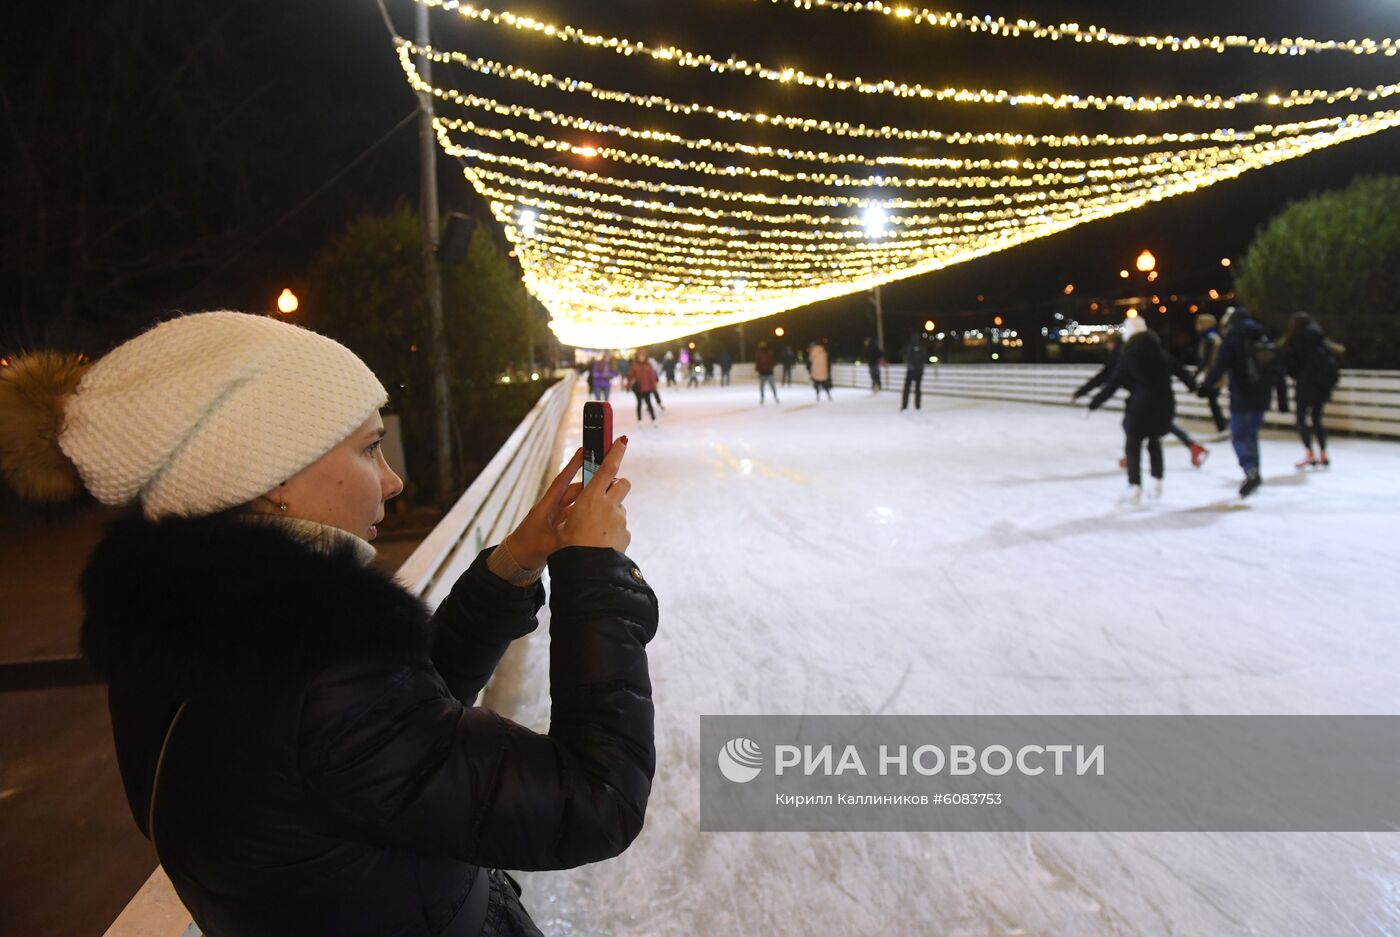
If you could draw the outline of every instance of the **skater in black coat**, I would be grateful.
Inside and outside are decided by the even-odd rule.
[[[1286,373],[1294,380],[1294,402],[1298,432],[1306,451],[1303,459],[1297,464],[1298,468],[1331,466],[1327,450],[1327,436],[1322,417],[1325,405],[1330,399],[1340,376],[1338,356],[1345,348],[1328,340],[1322,327],[1307,312],[1298,312],[1291,319],[1282,346]],[[1317,453],[1313,447],[1314,434],[1317,441]]]
[[[1090,410],[1099,409],[1121,386],[1129,390],[1123,423],[1129,488],[1123,499],[1132,504],[1141,503],[1141,446],[1146,440],[1154,485],[1150,496],[1160,498],[1164,471],[1160,438],[1170,431],[1175,416],[1175,399],[1170,380],[1174,374],[1194,393],[1195,385],[1187,369],[1166,352],[1156,334],[1151,331],[1140,316],[1125,320],[1124,331],[1129,337],[1124,343],[1115,371],[1090,402]]]

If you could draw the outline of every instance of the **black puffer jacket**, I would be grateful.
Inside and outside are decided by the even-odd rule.
[[[1321,327],[1314,323],[1300,330],[1283,349],[1286,373],[1295,380],[1295,398],[1300,406],[1328,402],[1338,382],[1339,370],[1337,359]]]
[[[1286,383],[1281,373],[1276,385],[1251,381],[1248,361],[1250,343],[1264,338],[1266,334],[1262,326],[1241,309],[1231,319],[1214,362],[1200,381],[1202,387],[1212,387],[1224,376],[1228,376],[1231,413],[1244,412],[1267,411],[1273,394],[1277,391],[1280,410],[1287,410]]]
[[[209,937],[297,935],[452,935],[480,933],[486,911],[500,915],[498,887],[480,868],[561,869],[616,856],[640,833],[654,769],[653,710],[645,647],[657,628],[657,600],[631,561],[615,550],[574,547],[551,558],[551,728],[544,736],[471,704],[511,640],[532,631],[545,590],[514,587],[487,570],[483,551],[434,614],[388,576],[361,565],[349,548],[317,552],[282,528],[221,517],[146,522],[135,515],[118,521],[95,551],[83,576],[83,652],[107,678],[117,754],[133,816],[147,836],[152,780],[166,730],[181,701],[188,700],[165,753],[154,823],[158,853],[181,898]]]
[[[1089,404],[1091,409],[1100,408],[1121,386],[1129,390],[1123,423],[1126,433],[1144,437],[1160,437],[1168,432],[1175,415],[1175,399],[1171,382],[1174,373],[1193,392],[1195,386],[1187,369],[1167,353],[1154,332],[1146,331],[1133,336],[1124,345],[1115,370]]]

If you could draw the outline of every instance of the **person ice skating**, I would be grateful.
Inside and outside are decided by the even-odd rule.
[[[761,341],[756,352],[754,364],[759,383],[761,405],[765,403],[765,387],[771,390],[775,403],[779,402],[773,375],[776,359],[766,341]]]
[[[1134,507],[1142,502],[1141,454],[1144,440],[1148,450],[1152,484],[1148,495],[1154,499],[1161,498],[1164,472],[1161,437],[1169,431],[1175,413],[1175,400],[1171,384],[1173,374],[1194,391],[1195,385],[1187,369],[1166,352],[1156,334],[1149,329],[1142,317],[1129,317],[1123,324],[1124,341],[1115,368],[1089,404],[1090,410],[1097,410],[1122,386],[1129,392],[1123,421],[1128,488],[1119,502]]]
[[[1261,325],[1242,307],[1231,306],[1221,321],[1222,341],[1216,360],[1199,383],[1198,394],[1202,395],[1223,376],[1227,376],[1230,395],[1230,424],[1232,443],[1245,476],[1238,493],[1243,498],[1250,497],[1262,484],[1259,445],[1259,434],[1271,397],[1277,392],[1281,412],[1288,412],[1282,352],[1267,337]]]
[[[645,405],[653,423],[656,423],[656,414],[652,404],[652,395],[655,391],[658,381],[658,376],[644,349],[638,349],[629,369],[627,383],[636,398],[637,419],[639,423],[642,418],[642,406]]]
[[[875,337],[866,338],[865,351],[867,358],[867,364],[873,393],[882,391],[881,370],[884,354]]]
[[[1075,402],[1092,391],[1103,386],[1112,376],[1119,366],[1123,345],[1122,332],[1117,331],[1107,334],[1105,341],[1110,353],[1103,366],[1091,377],[1072,393],[1070,402]],[[1167,427],[1167,432],[1179,439],[1188,449],[1193,467],[1200,468],[1209,456],[1209,450],[1196,442],[1172,420]],[[1119,459],[1119,467],[1127,469],[1129,461],[1125,455]]]
[[[721,386],[729,386],[731,382],[731,373],[733,365],[733,357],[727,349],[722,349],[717,357],[717,361],[721,374]]]
[[[905,374],[900,411],[906,410],[909,404],[911,387],[913,391],[915,410],[921,409],[921,389],[924,371],[928,357],[928,346],[922,333],[916,330],[911,333],[903,348],[901,353],[905,366]]]
[[[377,523],[404,485],[381,454],[386,389],[358,356],[328,338],[267,316],[212,311],[165,321],[94,362],[46,351],[24,355],[0,372],[0,461],[7,483],[28,500],[54,502],[89,494],[122,509],[94,550],[81,577],[83,655],[106,683],[117,762],[133,817],[201,932],[222,937],[381,937],[388,934],[539,935],[511,878],[497,869],[566,869],[619,855],[642,830],[656,759],[646,646],[658,627],[656,598],[629,557],[622,438],[587,487],[569,483],[583,461],[579,450],[503,543],[483,549],[434,611],[373,561]],[[551,580],[551,729],[542,735],[472,704],[511,641],[532,632],[546,593],[539,577],[547,564]]]
[[[1196,316],[1195,325],[1197,337],[1196,351],[1198,363],[1196,375],[1198,380],[1210,370],[1218,355],[1222,339],[1217,328],[1216,316],[1206,313]],[[1223,413],[1219,400],[1220,393],[1224,389],[1225,381],[1223,376],[1214,384],[1204,388],[1206,392],[1205,398],[1218,433],[1228,433],[1228,422]]]
[[[1340,375],[1339,355],[1345,351],[1344,347],[1329,340],[1321,326],[1307,312],[1297,312],[1291,318],[1282,345],[1285,371],[1294,381],[1293,405],[1296,413],[1296,424],[1305,452],[1303,459],[1297,463],[1296,468],[1331,467],[1327,450],[1327,436],[1323,421],[1323,411],[1337,385]],[[1317,450],[1312,445],[1316,436]]]
[[[676,383],[675,374],[677,363],[676,356],[673,351],[668,349],[664,356],[662,364],[662,369],[664,373],[668,389],[674,387]]]
[[[782,368],[782,378],[781,382],[783,386],[791,386],[792,382],[792,373],[797,357],[791,345],[785,345],[780,357],[780,361]]]
[[[692,356],[688,372],[687,388],[700,386],[699,381],[700,377],[704,371],[705,365],[701,353],[697,349]]]
[[[595,358],[591,366],[590,375],[591,397],[596,400],[609,401],[610,393],[614,371],[606,355]]]
[[[808,366],[817,400],[820,400],[821,391],[825,388],[829,401],[831,398],[829,351],[823,342],[814,342],[808,350]]]

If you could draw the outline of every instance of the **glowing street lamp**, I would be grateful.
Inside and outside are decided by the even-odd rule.
[[[924,330],[927,332],[931,332],[935,329],[936,325],[933,320],[927,320],[924,324]]]
[[[889,222],[889,215],[883,208],[877,205],[872,205],[865,210],[862,216],[862,223],[867,236],[873,238],[883,237],[886,232]]]
[[[1229,257],[1221,258],[1220,265],[1224,268],[1228,268],[1233,264]]]
[[[785,334],[785,329],[780,326],[774,329],[774,335],[777,337],[783,337]]]
[[[284,288],[278,297],[277,302],[278,311],[284,315],[289,315],[297,311],[299,307],[299,301],[297,296],[288,288]]]
[[[1150,273],[1154,271],[1156,267],[1156,258],[1149,250],[1143,250],[1136,260],[1136,268],[1139,272],[1146,273]]]

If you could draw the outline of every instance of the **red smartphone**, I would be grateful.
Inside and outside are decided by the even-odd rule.
[[[613,440],[612,409],[609,402],[595,401],[585,403],[583,415],[583,481],[586,486],[598,469],[611,447]]]

